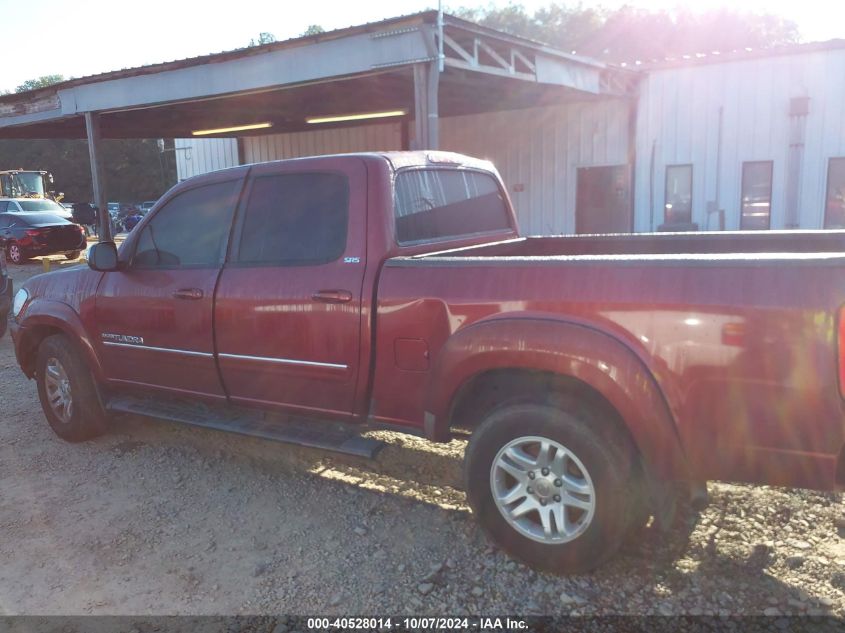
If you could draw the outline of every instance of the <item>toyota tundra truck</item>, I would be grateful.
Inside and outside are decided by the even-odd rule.
[[[34,378],[47,421],[58,436],[71,442],[93,438],[128,413],[372,457],[380,445],[366,429],[391,429],[442,442],[466,434],[465,483],[469,505],[483,530],[499,547],[536,568],[562,573],[587,571],[608,559],[632,531],[665,514],[671,490],[713,479],[834,490],[845,481],[843,389],[845,378],[845,233],[814,231],[522,237],[503,183],[491,163],[442,152],[396,152],[316,157],[242,166],[187,179],[168,192],[121,245],[102,241],[91,248],[87,265],[37,276],[24,283],[14,298],[11,332],[18,362],[26,376]]]

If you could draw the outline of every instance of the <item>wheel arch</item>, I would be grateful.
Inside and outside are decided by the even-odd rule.
[[[689,469],[673,416],[660,388],[647,366],[630,348],[613,336],[585,325],[550,319],[520,318],[488,321],[466,328],[449,339],[436,360],[427,396],[427,431],[435,440],[450,437],[452,427],[475,425],[484,413],[506,402],[514,401],[524,394],[534,399],[556,395],[576,396],[605,411],[607,424],[628,435],[652,474],[665,479],[684,479],[689,477]]]
[[[35,299],[26,309],[25,316],[20,325],[17,347],[17,357],[22,370],[31,379],[34,375],[38,347],[47,337],[57,334],[62,334],[68,337],[83,354],[96,379],[100,381],[104,376],[98,356],[78,314],[68,305],[61,302],[43,299]]]

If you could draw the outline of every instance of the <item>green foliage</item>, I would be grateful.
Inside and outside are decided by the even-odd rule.
[[[27,91],[49,86],[64,81],[65,77],[60,74],[53,74],[51,75],[46,75],[33,79],[28,80],[18,86],[15,90],[16,93],[26,92]]]
[[[257,40],[252,37],[248,45],[250,47],[276,42],[275,36],[271,33],[267,32],[261,32]]]
[[[311,24],[307,28],[300,36],[301,37],[311,36],[320,34],[325,32],[325,29],[321,25],[315,24]]]
[[[539,41],[560,49],[615,62],[660,59],[673,56],[718,50],[727,51],[748,47],[757,48],[798,42],[799,34],[796,23],[770,14],[758,14],[738,9],[720,9],[702,12],[680,9],[672,11],[653,11],[627,6],[614,10],[577,5],[571,6],[553,3],[530,13],[519,3],[500,8],[489,4],[487,8],[459,8],[453,14],[486,26]]]
[[[155,139],[102,140],[106,187],[109,200],[114,201],[138,202],[157,198],[176,182],[176,176],[173,152],[160,153]],[[65,193],[65,201],[93,201],[89,158],[87,144],[85,140],[0,140],[0,169],[33,169],[50,171],[54,176],[53,190]]]

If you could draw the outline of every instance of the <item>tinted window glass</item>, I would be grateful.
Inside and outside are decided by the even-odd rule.
[[[346,176],[334,173],[297,173],[261,176],[254,179],[249,196],[240,243],[238,261],[242,263],[299,265],[325,263],[339,258],[345,249],[348,223],[349,189]]]
[[[665,195],[664,222],[668,224],[685,223],[690,223],[692,219],[692,165],[676,165],[666,167],[666,186]]]
[[[825,219],[825,228],[832,229],[845,229],[845,157],[839,157],[837,158],[831,158],[829,162],[826,198]]]
[[[228,236],[239,184],[237,180],[194,188],[178,195],[161,208],[144,228],[138,240],[132,266],[142,268],[185,266],[211,266],[220,263]]]
[[[0,201],[0,213],[2,213],[6,211],[7,210],[8,202],[9,201]]]
[[[491,175],[479,172],[441,169],[437,170],[417,170],[402,172],[397,175],[395,189],[395,212],[397,240],[401,243],[409,243],[427,240],[440,240],[487,232],[511,229],[507,205],[495,179]]]
[[[743,162],[742,173],[741,214],[741,230],[764,230],[770,227],[773,163],[769,161]]]

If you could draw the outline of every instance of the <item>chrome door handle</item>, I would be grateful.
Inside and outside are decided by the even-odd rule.
[[[320,290],[312,295],[313,300],[326,303],[344,303],[352,301],[352,293],[345,290]]]
[[[181,299],[196,300],[200,299],[204,296],[202,290],[195,288],[185,288],[176,290],[172,294],[173,298]]]

